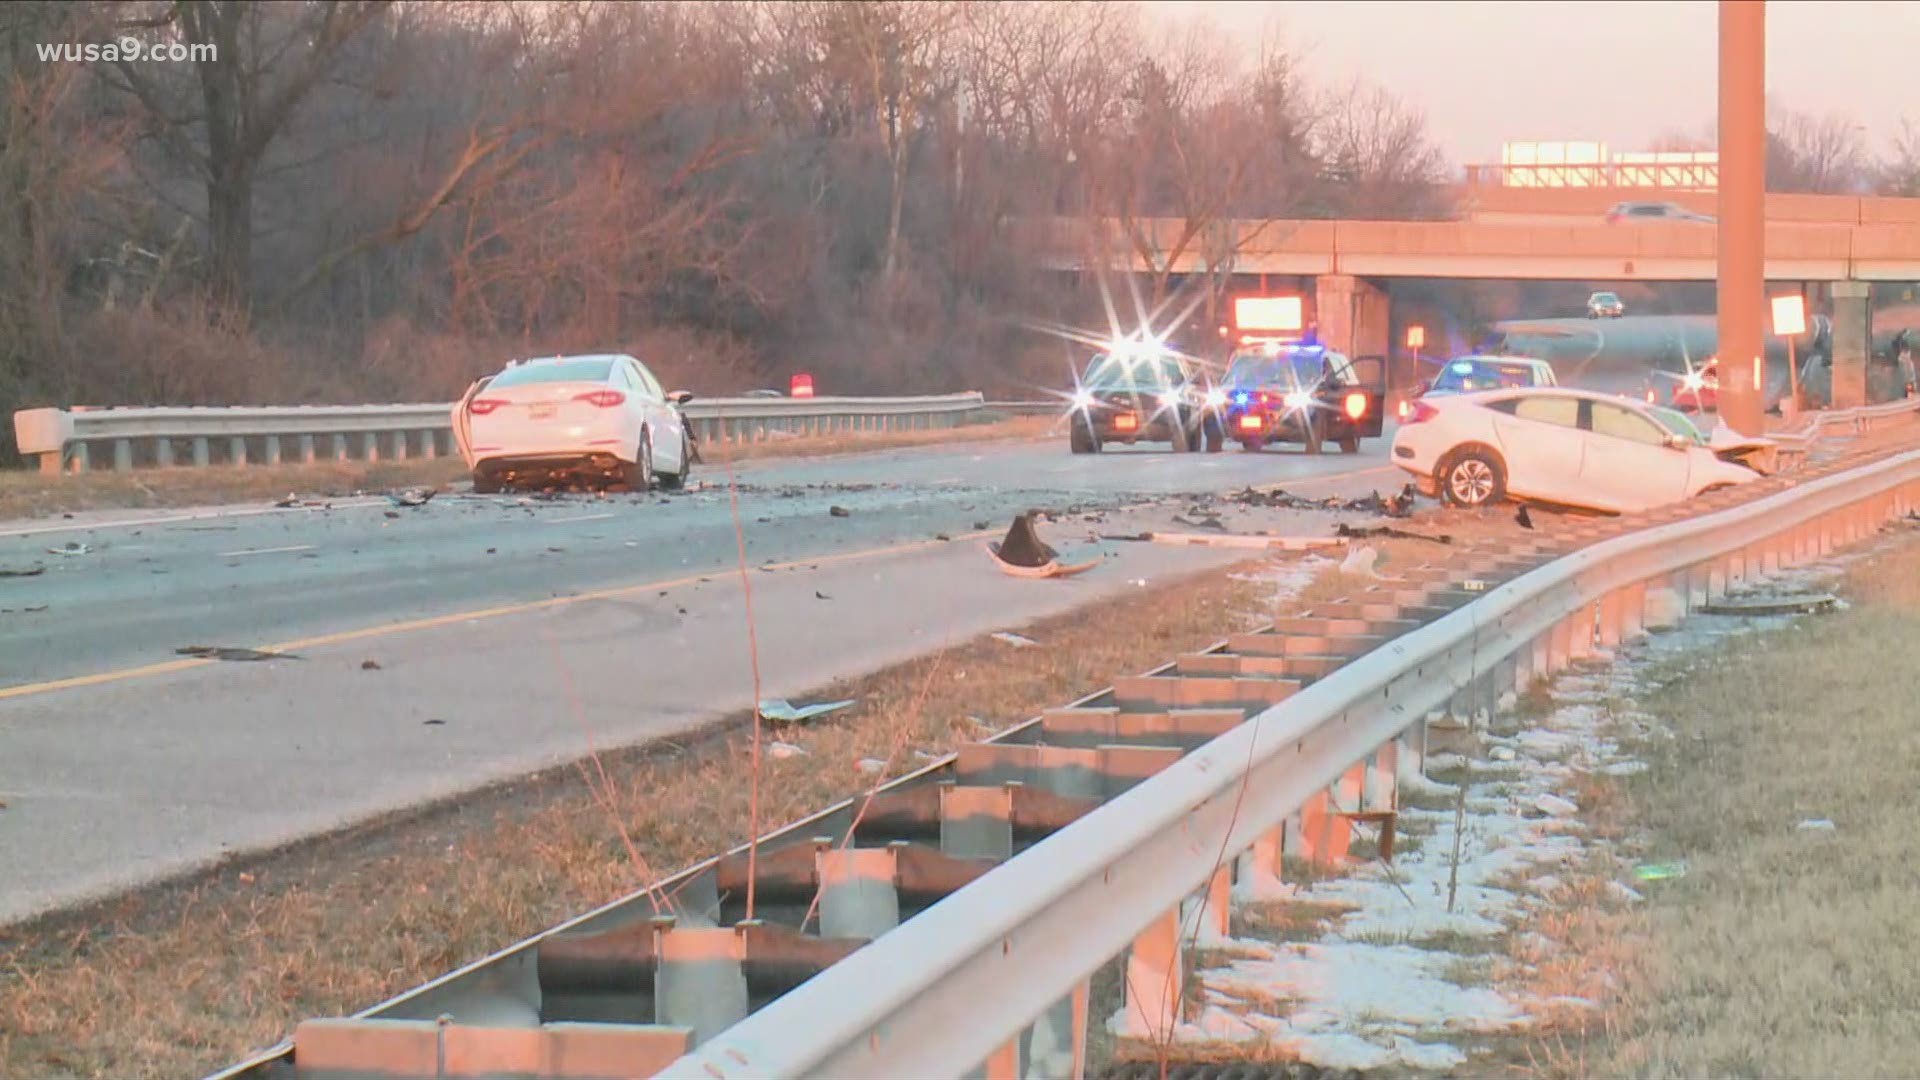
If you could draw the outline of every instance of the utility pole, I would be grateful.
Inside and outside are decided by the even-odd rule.
[[[1721,422],[1743,435],[1763,434],[1766,380],[1763,339],[1766,129],[1765,124],[1765,9],[1763,0],[1719,0],[1717,287],[1717,325],[1719,376],[1718,402]]]

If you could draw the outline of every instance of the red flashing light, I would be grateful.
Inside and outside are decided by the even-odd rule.
[[[1430,404],[1422,401],[1415,401],[1403,423],[1412,424],[1432,420],[1438,416],[1439,410]]]
[[[469,414],[478,416],[487,415],[507,404],[504,400],[497,399],[478,398],[469,402],[468,408]]]
[[[1114,424],[1116,431],[1135,431],[1138,426],[1138,417],[1131,413],[1123,413],[1115,417]]]
[[[1242,430],[1249,431],[1258,431],[1262,429],[1263,423],[1260,417],[1252,415],[1243,415],[1239,421],[1239,426]]]
[[[626,399],[624,393],[618,390],[607,389],[583,393],[575,396],[574,400],[584,402],[599,408],[609,408],[618,406],[624,403]]]
[[[1368,406],[1368,399],[1365,393],[1353,392],[1346,395],[1344,401],[1344,409],[1350,419],[1359,420],[1366,414]]]

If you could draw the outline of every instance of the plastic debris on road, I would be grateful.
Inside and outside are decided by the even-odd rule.
[[[191,645],[174,649],[177,655],[206,659],[242,662],[252,662],[285,659],[303,659],[296,654],[241,647],[223,647],[200,645]]]
[[[997,640],[1017,648],[1037,647],[1040,643],[1035,640],[1016,633],[1006,632],[995,632],[991,636]]]
[[[39,576],[45,572],[45,566],[34,566],[29,568],[19,569],[0,567],[0,578],[18,578]]]
[[[879,775],[885,772],[887,763],[880,759],[868,757],[859,759],[856,763],[856,768],[861,774],[871,776]]]
[[[422,507],[436,495],[435,489],[419,488],[409,489],[396,493],[387,493],[387,497],[394,505],[402,507]]]
[[[1807,819],[1799,822],[1795,828],[1802,832],[1831,833],[1838,831],[1835,823],[1827,819]]]
[[[1666,863],[1644,863],[1635,867],[1633,872],[1636,879],[1643,881],[1658,881],[1676,879],[1686,875],[1688,867],[1684,861]]]
[[[1037,512],[1029,511],[1016,517],[1003,540],[989,543],[987,550],[1001,570],[1011,576],[1040,578],[1066,576],[1083,572],[1099,564],[1098,558],[1076,564],[1062,563],[1056,550],[1039,539],[1034,530],[1032,520]]]
[[[46,549],[49,554],[71,557],[85,555],[91,553],[92,549],[88,544],[77,542],[70,542],[59,547]]]
[[[784,699],[768,699],[760,702],[758,706],[759,715],[766,720],[783,723],[803,723],[824,715],[850,707],[856,702],[852,699],[797,707]]]
[[[768,755],[776,760],[785,760],[797,757],[808,756],[808,751],[796,745],[779,741],[774,741],[768,745]]]

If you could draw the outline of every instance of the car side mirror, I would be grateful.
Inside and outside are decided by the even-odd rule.
[[[666,397],[669,402],[676,405],[684,405],[693,400],[694,395],[690,391],[682,390],[676,390],[668,393]]]
[[[1684,435],[1676,434],[1670,434],[1665,441],[1665,445],[1670,449],[1685,450],[1694,445],[1694,441]]]

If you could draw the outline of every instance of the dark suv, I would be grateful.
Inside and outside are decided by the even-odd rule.
[[[1231,359],[1224,382],[1226,431],[1248,451],[1258,451],[1270,442],[1299,442],[1312,454],[1319,453],[1324,442],[1335,442],[1344,453],[1357,453],[1361,437],[1381,435],[1384,394],[1363,381],[1356,363],[1345,355],[1317,345],[1271,344],[1242,348]],[[1378,367],[1377,357],[1366,362]]]
[[[1209,391],[1187,359],[1168,351],[1145,349],[1102,353],[1090,361],[1073,396],[1069,444],[1073,453],[1096,453],[1107,443],[1168,442],[1176,452],[1205,447],[1210,453],[1221,450],[1224,440],[1217,400],[1209,408]]]

